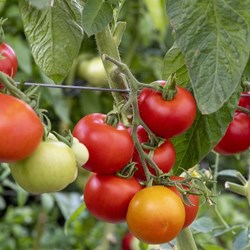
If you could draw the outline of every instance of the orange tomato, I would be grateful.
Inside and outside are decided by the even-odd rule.
[[[127,223],[128,227],[132,234],[140,240],[146,243],[151,244],[159,244],[171,241],[180,233],[184,224],[185,218],[185,211],[183,203],[180,197],[171,190],[163,186],[153,186],[151,187],[147,187],[141,190],[134,196],[130,202],[127,213],[126,218]]]

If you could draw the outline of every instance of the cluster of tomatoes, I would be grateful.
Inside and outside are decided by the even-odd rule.
[[[86,146],[89,152],[89,159],[83,167],[92,173],[88,180],[84,189],[84,201],[89,212],[98,219],[111,223],[126,222],[131,233],[140,240],[149,244],[161,244],[172,240],[180,233],[182,229],[190,225],[197,215],[199,204],[199,196],[191,194],[187,195],[189,203],[185,203],[182,199],[182,195],[177,186],[181,186],[184,190],[189,188],[185,183],[185,178],[171,175],[170,180],[178,185],[163,185],[154,183],[150,186],[145,185],[146,178],[140,157],[131,135],[131,129],[126,127],[120,122],[115,125],[109,124],[107,115],[97,113],[92,113],[80,119],[73,129],[73,136]],[[141,144],[147,143],[150,139],[145,127],[146,125],[154,135],[161,138],[160,143],[153,149],[145,149],[144,153],[149,155],[163,173],[169,173],[175,162],[175,150],[170,138],[179,135],[189,129],[195,119],[196,111],[196,104],[192,95],[185,88],[177,87],[175,95],[172,100],[165,100],[161,92],[147,88],[142,89],[138,97],[138,103],[140,116],[144,124],[137,127],[137,138]],[[123,170],[125,166],[131,162],[135,163],[137,170],[134,175],[127,178],[120,177],[117,173]],[[156,171],[147,164],[152,175],[156,175]],[[166,82],[161,82],[160,85],[164,86]]]
[[[250,111],[250,92],[243,92],[240,97],[238,105],[239,107],[241,107],[235,111],[233,119],[229,125],[227,129],[225,134],[219,142],[215,147],[214,150],[218,153],[226,155],[230,155],[240,153],[246,151],[250,146],[250,117],[249,112],[244,112],[246,111]],[[243,111],[240,108],[246,109],[247,110]]]
[[[77,138],[72,138],[71,143],[67,144],[58,140],[52,133],[44,133],[45,124],[34,110],[25,102],[18,98],[8,94],[0,93],[0,146],[0,162],[10,163],[9,164],[12,175],[16,182],[28,192],[36,194],[47,192],[53,192],[61,190],[73,181],[77,175],[77,164],[82,165],[88,160],[88,152],[85,146],[78,142]],[[18,64],[14,50],[5,42],[0,45],[0,70],[5,82],[8,81],[8,77],[13,78],[16,73]],[[1,89],[4,89],[4,82],[2,82]]]

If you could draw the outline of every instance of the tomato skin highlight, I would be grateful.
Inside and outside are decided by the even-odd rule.
[[[169,139],[166,139],[159,147],[155,148],[154,153],[153,151],[152,159],[156,164],[163,172],[164,173],[168,173],[173,167],[175,163],[176,157],[176,153],[174,147],[172,143]],[[138,179],[143,181],[147,179],[146,178],[142,164],[138,153],[136,149],[135,149],[132,160],[138,164],[136,164],[137,170],[136,172],[135,170],[134,176]],[[139,142],[142,143],[147,142],[149,138],[147,133],[145,129],[140,125],[137,129],[137,133]],[[148,167],[151,173],[155,175],[156,175],[156,171],[152,168]],[[143,150],[147,153],[149,153],[149,150]]]
[[[83,167],[88,170],[100,174],[112,174],[122,169],[129,162],[132,157],[134,150],[134,144],[132,138],[127,129],[123,124],[119,123],[117,127],[113,127],[105,123],[106,115],[97,113],[84,116],[75,126],[72,133],[78,140],[86,146],[89,152],[89,159]]]
[[[127,223],[130,231],[135,237],[144,242],[148,244],[160,244],[168,242],[174,239],[180,232],[182,230],[185,219],[185,211],[184,206],[180,197],[171,190],[163,186],[150,186],[152,187],[147,187],[141,190],[134,196],[130,202],[126,218]]]
[[[215,147],[214,150],[218,153],[222,154],[227,155],[235,154],[243,152],[249,148],[250,144],[250,117],[246,114],[242,112],[235,112],[233,120],[232,120],[227,129],[226,132],[222,138],[219,142]]]
[[[196,103],[193,97],[190,92],[183,88],[177,85],[177,92],[173,99],[169,101],[162,99],[162,93],[148,88],[143,89],[140,93],[138,97],[138,103],[140,115],[142,119],[151,130],[152,132],[161,137],[167,139],[179,135],[183,133],[191,127],[195,118],[196,114]]]
[[[0,162],[12,162],[24,159],[34,152],[34,151],[41,141],[43,134],[43,127],[42,123],[37,115],[33,109],[27,104],[21,100],[12,96],[6,95],[0,93],[0,139]]]
[[[129,203],[132,198],[142,187],[137,180],[133,177],[126,179],[122,178],[112,175],[103,175],[93,174],[88,180],[85,187],[84,192],[84,200],[87,208],[92,215],[98,219],[111,223],[117,223],[125,221],[126,217],[127,210]]]
[[[199,196],[191,194],[187,195],[188,198],[191,203],[190,205],[183,202],[185,210],[185,221],[183,227],[184,228],[190,225],[195,219],[197,215],[199,208]],[[166,187],[170,189],[173,191],[182,199],[182,195],[178,189],[174,186],[168,186]],[[186,178],[179,176],[171,176],[170,179],[173,180],[183,180]],[[186,185],[182,185],[182,187],[187,189],[188,188],[184,186]]]

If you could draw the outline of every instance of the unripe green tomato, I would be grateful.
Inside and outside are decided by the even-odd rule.
[[[49,133],[46,139],[46,141],[58,141],[57,137],[52,133]]]
[[[99,87],[103,86],[107,86],[107,77],[101,58],[97,57],[95,57],[87,61],[85,60],[83,60],[79,65],[78,72],[78,76],[83,79],[90,83],[91,85],[95,86],[99,86]]]
[[[73,143],[71,147],[71,148],[73,151],[74,152],[77,164],[78,167],[82,167],[88,160],[89,158],[89,154],[88,150],[84,144],[80,143],[78,139],[74,137],[73,139]]]
[[[73,150],[64,143],[59,141],[47,141],[45,142],[41,142],[33,154],[24,160],[20,161],[10,164],[10,168],[12,175],[15,180],[22,188],[31,193],[36,194],[54,192],[60,191],[70,184],[74,180],[77,167],[76,166],[76,161],[75,156]]]

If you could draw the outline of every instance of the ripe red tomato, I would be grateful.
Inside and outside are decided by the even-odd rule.
[[[152,187],[147,187],[139,191],[132,199],[129,204],[126,219],[129,229],[134,236],[140,240],[146,243],[151,244],[158,244],[165,243],[174,239],[180,232],[182,230],[185,219],[185,211],[183,203],[180,197],[171,190],[165,187],[161,186],[150,186]]]
[[[112,223],[116,223],[125,221],[126,217],[127,209],[130,201],[135,194],[142,188],[138,181],[133,177],[126,179],[122,178],[112,175],[103,175],[93,174],[88,180],[85,187],[84,192],[84,200],[87,208],[92,215],[98,219],[108,222]]]
[[[238,105],[245,108],[250,110],[250,92],[243,92],[242,94],[246,95],[247,96],[242,96],[240,97]]]
[[[142,119],[151,130],[157,135],[164,138],[170,138],[179,135],[183,133],[190,128],[195,118],[196,114],[196,103],[193,97],[190,92],[183,88],[177,85],[177,93],[171,101],[164,100],[162,97],[162,93],[148,88],[143,89],[140,93],[138,97],[138,102],[140,115]],[[164,81],[163,85],[166,83]]]
[[[132,250],[131,247],[132,241],[134,237],[133,234],[132,235],[129,231],[122,239],[122,250]]]
[[[240,112],[235,112],[233,120],[232,120],[227,129],[226,132],[214,149],[218,153],[227,155],[240,153],[248,149],[250,145],[250,116],[244,113]]]
[[[167,173],[171,170],[175,163],[176,155],[176,153],[173,145],[171,141],[167,139],[159,146],[159,147],[154,150],[152,157],[152,159],[156,164],[163,172],[163,173]],[[136,164],[137,170],[134,174],[135,177],[140,180],[146,180],[146,178],[140,158],[138,153],[135,149],[132,160],[138,164]],[[142,143],[147,142],[149,137],[146,131],[142,126],[138,126],[137,131],[138,138],[141,144]],[[155,175],[157,173],[156,172],[153,168],[149,167],[150,172]],[[149,150],[143,150],[147,153],[149,153]]]
[[[12,78],[16,75],[18,64],[17,58],[15,53],[13,49],[7,44],[5,43],[1,43],[0,46],[0,70],[8,75]],[[0,84],[0,89],[2,86],[2,84]]]
[[[75,126],[72,133],[78,140],[86,146],[89,152],[89,158],[87,162],[83,167],[90,171],[101,174],[112,174],[120,170],[129,162],[132,157],[134,149],[134,146],[132,138],[126,127],[125,128],[123,124],[119,123],[117,127],[114,127],[105,123],[106,115],[97,113],[93,113],[95,114],[90,114],[82,118]]]
[[[190,225],[195,219],[197,215],[199,208],[199,196],[191,194],[190,193],[187,197],[191,203],[190,205],[185,203],[184,202],[185,214],[185,221],[183,227],[184,228]],[[182,200],[182,195],[177,188],[178,187],[172,186],[168,186],[168,188],[175,192]],[[171,176],[170,179],[173,180],[184,180],[185,178],[178,176]],[[184,189],[188,189],[189,188],[184,186],[186,185],[182,185]]]
[[[15,98],[15,97],[3,94],[0,93],[0,146],[0,162],[12,162],[24,159],[32,153],[33,153],[39,144],[42,138],[43,134],[43,127],[42,123],[37,115],[31,107],[27,104],[19,99]]]

